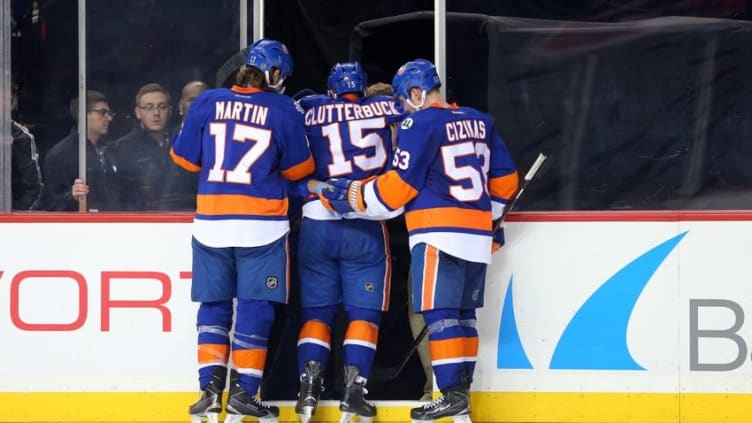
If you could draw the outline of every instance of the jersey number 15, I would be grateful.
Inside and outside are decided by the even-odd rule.
[[[381,130],[386,126],[384,117],[368,119],[347,121],[347,133],[349,134],[350,144],[362,150],[373,148],[373,155],[362,154],[354,155],[350,161],[345,157],[343,137],[340,132],[340,123],[334,123],[321,127],[322,135],[328,139],[332,160],[328,166],[329,176],[333,177],[352,174],[352,163],[365,172],[383,168],[387,158],[387,154],[384,140],[378,132],[372,132],[364,135],[365,130]]]

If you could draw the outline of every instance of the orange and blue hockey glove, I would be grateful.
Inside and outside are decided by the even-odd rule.
[[[331,211],[344,214],[356,211],[363,212],[366,208],[362,193],[362,181],[358,180],[352,181],[348,179],[341,178],[329,179],[319,193],[319,197],[325,207]]]

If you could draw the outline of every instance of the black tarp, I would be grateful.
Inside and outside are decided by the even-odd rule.
[[[528,190],[518,210],[580,210],[750,208],[752,203],[745,191],[752,189],[752,171],[749,163],[752,151],[752,23],[734,20],[685,17],[668,17],[613,23],[571,22],[452,13],[447,16],[447,96],[461,104],[476,107],[492,114],[520,169],[526,169],[540,150],[552,156],[547,169]],[[417,13],[361,23],[354,31],[351,53],[378,76],[404,59],[405,54],[379,54],[374,46],[394,43],[407,28],[421,28],[431,25],[432,13]],[[425,49],[421,39],[403,39],[401,46],[409,51]]]

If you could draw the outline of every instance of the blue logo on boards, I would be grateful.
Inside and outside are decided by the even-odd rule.
[[[643,254],[617,272],[597,289],[580,308],[568,324],[556,346],[549,367],[551,369],[612,370],[645,370],[642,366],[634,360],[629,351],[627,343],[627,327],[634,307],[641,293],[654,273],[687,232],[684,232],[662,243]],[[502,310],[497,353],[497,369],[533,369],[520,339],[514,312],[513,293],[514,280],[512,276],[508,285]]]

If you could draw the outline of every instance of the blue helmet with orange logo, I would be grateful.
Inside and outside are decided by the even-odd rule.
[[[396,97],[401,97],[409,101],[410,97],[409,92],[410,89],[416,87],[422,90],[424,94],[430,90],[441,86],[441,81],[434,64],[427,60],[423,59],[416,59],[406,63],[399,68],[394,77],[392,83],[393,92]]]

